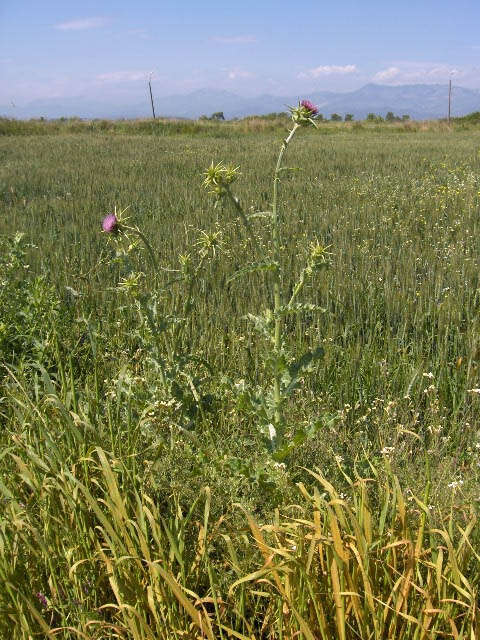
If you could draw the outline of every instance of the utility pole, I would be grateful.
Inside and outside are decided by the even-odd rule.
[[[448,123],[450,126],[451,116],[451,97],[452,85],[452,81],[450,77],[449,81],[449,85],[448,102]]]
[[[151,105],[152,109],[153,119],[155,119],[155,112],[153,98],[151,84],[151,75],[150,75],[148,84],[149,86],[150,97],[151,101]]]

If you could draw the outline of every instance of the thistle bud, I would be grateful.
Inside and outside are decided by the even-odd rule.
[[[203,184],[205,188],[209,189],[209,192],[218,199],[220,199],[225,195],[227,186],[231,184],[237,179],[239,172],[239,167],[230,164],[226,166],[222,161],[216,165],[212,163],[210,166],[204,173],[205,177]]]
[[[125,222],[129,219],[124,215],[130,205],[120,211],[117,211],[117,206],[114,207],[114,212],[110,213],[103,218],[102,223],[102,228],[103,232],[112,235],[116,235],[120,232],[125,232],[130,228],[125,225]]]
[[[119,226],[117,217],[114,213],[110,213],[104,218],[102,222],[102,230],[106,233],[117,233],[119,229]]]
[[[311,116],[316,116],[318,113],[318,108],[310,101],[305,99],[300,102],[300,106],[304,108],[305,110],[309,111]]]
[[[292,120],[296,123],[300,125],[307,126],[310,124],[316,126],[313,119],[318,115],[318,109],[311,101],[307,100],[301,100],[297,107],[289,107],[291,114]]]
[[[312,242],[310,245],[310,254],[308,262],[308,267],[311,271],[315,270],[319,270],[328,266],[329,265],[330,253],[326,250],[330,247],[321,246],[318,242]]]

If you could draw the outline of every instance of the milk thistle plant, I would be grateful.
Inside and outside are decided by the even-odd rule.
[[[287,349],[284,320],[286,316],[317,309],[316,305],[301,303],[297,300],[308,278],[316,271],[328,265],[328,249],[315,242],[310,245],[309,255],[289,298],[287,299],[284,283],[284,272],[281,261],[281,241],[282,218],[278,203],[279,188],[282,172],[289,170],[282,166],[284,156],[296,132],[302,127],[317,126],[315,120],[319,110],[308,100],[302,100],[297,106],[289,108],[293,125],[281,145],[273,177],[273,195],[271,211],[261,212],[247,215],[238,198],[233,194],[231,186],[239,176],[239,167],[221,162],[217,164],[212,163],[205,173],[204,185],[215,199],[217,204],[222,201],[230,201],[262,259],[243,268],[232,277],[257,271],[265,271],[270,274],[272,287],[272,302],[261,315],[249,314],[249,318],[268,343],[269,354],[265,361],[271,384],[269,388],[254,392],[243,383],[240,386],[241,405],[255,414],[270,450],[277,460],[284,460],[292,448],[304,440],[307,434],[299,430],[286,442],[286,435],[288,428],[284,410],[286,401],[298,387],[302,376],[324,352],[320,347],[296,358]],[[264,218],[270,222],[271,248],[265,254],[261,249],[251,223],[252,218]]]
[[[221,245],[221,233],[200,231],[190,253],[184,253],[178,257],[179,269],[168,269],[160,266],[152,246],[145,234],[135,225],[129,224],[125,213],[127,209],[117,212],[116,207],[114,212],[105,216],[102,222],[102,230],[117,244],[117,257],[125,262],[128,270],[127,274],[115,287],[131,297],[140,316],[143,329],[140,336],[147,359],[158,373],[162,398],[172,407],[179,419],[178,427],[191,427],[198,412],[202,412],[205,398],[199,388],[203,381],[199,373],[199,360],[192,352],[190,341],[184,339],[184,332],[193,308],[195,286],[208,260],[214,258]],[[146,247],[151,267],[148,274],[133,270],[130,257],[138,248],[139,241]],[[173,285],[181,286],[181,296],[171,295]],[[147,276],[149,284],[148,288],[141,286]],[[202,360],[203,368],[208,370],[208,365]]]

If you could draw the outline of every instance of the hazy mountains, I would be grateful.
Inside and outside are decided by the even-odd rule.
[[[408,114],[414,119],[430,119],[446,117],[448,112],[448,85],[410,85],[392,86],[369,84],[360,89],[346,94],[338,94],[324,102],[320,107],[329,114],[336,113],[343,115],[348,112],[354,114],[355,118],[361,119],[371,112],[385,116],[387,112],[391,111],[398,115]],[[452,116],[459,116],[480,110],[480,91],[458,87],[452,87]],[[320,98],[313,96],[320,106]]]
[[[429,119],[445,117],[448,109],[448,85],[409,85],[393,86],[368,84],[361,88],[348,93],[322,92],[311,92],[307,97],[319,106],[319,111],[329,118],[332,113],[343,115],[350,112],[357,119],[362,119],[372,112],[384,116],[389,110],[398,115],[408,114],[414,119]],[[298,96],[279,97],[267,94],[249,98],[241,97],[230,92],[211,89],[202,89],[186,95],[174,95],[155,99],[156,112],[158,116],[197,118],[202,114],[209,115],[214,112],[223,111],[226,118],[243,117],[249,115],[285,111],[286,105],[297,104]],[[117,102],[107,98],[103,101],[79,97],[36,100],[24,106],[14,105],[0,106],[0,115],[19,119],[44,117],[53,118],[76,116],[83,118],[132,118],[151,117],[149,99],[145,91],[144,99]],[[452,87],[452,116],[460,116],[480,109],[480,91],[459,87]]]

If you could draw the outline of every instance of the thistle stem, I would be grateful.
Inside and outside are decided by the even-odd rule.
[[[242,221],[245,227],[250,238],[258,251],[260,248],[257,239],[254,234],[253,229],[241,206],[239,201],[233,194],[230,189],[229,185],[224,185],[225,191],[228,197],[234,206]]]
[[[152,247],[148,240],[142,231],[136,227],[124,226],[122,227],[137,234],[144,244],[149,254],[156,275],[158,275],[159,268],[158,263],[156,258]]]
[[[158,334],[158,329],[147,306],[143,301],[144,313],[151,330],[154,337],[157,348],[157,360],[160,366],[160,373],[161,383],[164,388],[167,383],[166,366],[161,354],[160,342]],[[159,266],[155,254],[151,245],[144,233],[137,227],[123,225],[123,228],[136,234],[141,239],[147,250],[154,270],[154,280],[157,281],[159,274]],[[172,362],[172,346],[169,341],[167,334],[163,331],[163,337],[169,361]]]
[[[291,306],[303,288],[305,283],[306,277],[311,272],[311,268],[307,265],[302,271],[299,279],[293,290],[292,294],[287,306]]]
[[[297,129],[300,125],[295,123],[289,134],[283,141],[279,154],[275,170],[273,184],[272,225],[272,241],[273,245],[274,259],[279,268],[274,272],[274,316],[275,320],[274,331],[274,351],[276,358],[279,358],[282,344],[282,328],[283,324],[280,312],[282,301],[282,294],[281,289],[282,281],[280,263],[281,240],[280,233],[280,218],[278,212],[278,187],[280,180],[280,173],[282,169],[282,163],[285,152]],[[274,446],[275,449],[280,447],[282,443],[283,416],[281,398],[281,373],[276,366],[274,377],[274,424],[276,432]]]

